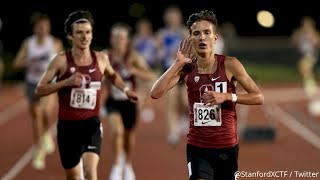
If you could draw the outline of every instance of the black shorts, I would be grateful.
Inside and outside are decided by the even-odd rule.
[[[231,148],[221,149],[216,149],[202,148],[194,146],[188,144],[186,149],[187,153],[187,163],[189,175],[190,180],[202,179],[209,180],[234,180],[236,171],[238,171],[238,158],[239,146],[237,145]]]
[[[94,117],[84,120],[75,121],[69,120],[59,120],[57,126],[57,139],[60,153],[60,157],[62,164],[65,169],[69,169],[75,167],[79,162],[81,157],[84,152],[93,152],[100,155],[101,144],[102,140],[103,133],[102,126],[98,117]]]
[[[113,98],[109,98],[106,103],[106,108],[108,113],[117,112],[122,116],[122,119],[125,129],[129,130],[134,128],[136,124],[137,114],[137,104],[132,102],[128,100],[120,101],[114,100]]]

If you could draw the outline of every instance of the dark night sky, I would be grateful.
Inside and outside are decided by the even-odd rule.
[[[293,29],[299,25],[300,18],[306,15],[314,17],[317,22],[317,26],[320,27],[320,9],[316,5],[316,0],[306,0],[289,3],[289,0],[284,1],[278,0],[244,0],[240,1],[222,0],[218,1],[206,0],[175,0],[169,1],[165,0],[153,1],[149,0],[141,1],[125,1],[121,0],[115,1],[113,5],[110,5],[110,1],[102,1],[92,0],[90,1],[66,1],[69,5],[65,5],[61,2],[55,1],[47,2],[25,1],[30,3],[28,8],[20,3],[13,1],[9,4],[5,5],[1,4],[0,9],[0,16],[3,22],[3,28],[0,34],[5,50],[11,52],[15,52],[19,47],[22,40],[27,36],[31,34],[31,28],[29,24],[29,17],[33,11],[40,11],[48,14],[51,18],[53,26],[52,33],[56,36],[61,38],[65,41],[63,29],[63,23],[68,14],[75,10],[81,9],[90,10],[94,17],[96,23],[95,27],[93,45],[100,46],[106,46],[108,42],[109,27],[117,21],[122,21],[134,25],[137,18],[130,16],[128,12],[132,4],[136,2],[144,5],[145,11],[143,15],[148,17],[153,21],[155,29],[162,26],[162,13],[164,8],[171,4],[179,5],[183,11],[185,22],[189,14],[205,9],[213,10],[217,15],[219,22],[222,23],[227,21],[232,22],[236,26],[238,34],[242,36],[285,36],[290,35]],[[267,10],[273,13],[275,17],[275,23],[273,28],[264,28],[258,25],[256,18],[256,13],[260,10]],[[284,3],[281,5],[277,3]]]

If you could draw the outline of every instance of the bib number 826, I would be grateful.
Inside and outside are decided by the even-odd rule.
[[[212,119],[210,120],[216,119],[215,114],[215,113],[214,109],[198,109],[197,114],[198,120],[208,120]]]

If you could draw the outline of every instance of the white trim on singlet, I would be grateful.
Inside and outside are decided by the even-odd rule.
[[[56,53],[54,45],[54,37],[50,36],[46,39],[44,44],[40,45],[36,43],[37,39],[35,35],[32,35],[27,41],[27,48],[28,46],[27,53],[27,57],[26,62],[27,60],[26,82],[34,84],[39,82],[41,76],[50,62],[54,57]]]

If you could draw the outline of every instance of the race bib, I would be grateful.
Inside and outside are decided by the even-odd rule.
[[[96,107],[97,91],[94,89],[77,88],[73,88],[71,92],[70,105],[71,107],[79,109],[88,109],[92,110]]]
[[[202,103],[194,103],[193,109],[194,107],[194,126],[221,126],[222,123],[221,118],[221,105],[216,105],[206,106]]]

